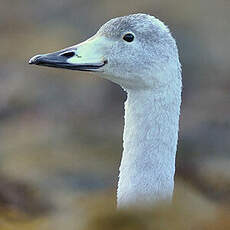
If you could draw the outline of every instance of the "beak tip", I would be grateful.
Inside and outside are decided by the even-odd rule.
[[[38,61],[41,56],[42,55],[37,55],[33,57],[29,60],[29,64],[38,64]]]

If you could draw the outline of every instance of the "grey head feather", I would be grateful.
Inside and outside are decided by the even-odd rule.
[[[122,38],[126,33],[131,32],[136,36],[142,45],[144,49],[148,49],[153,46],[155,47],[154,52],[158,57],[163,56],[178,58],[177,55],[178,51],[177,48],[176,43],[169,30],[167,26],[161,21],[153,16],[141,13],[136,14],[132,14],[127,16],[119,17],[112,19],[106,23],[98,30],[97,35],[105,36],[110,39],[114,39],[116,40]]]
[[[128,32],[132,32],[137,35],[137,36],[142,37],[147,41],[150,39],[154,41],[154,42],[158,41],[163,38],[167,38],[170,34],[168,27],[162,22],[153,16],[148,15],[139,13],[140,14],[132,14],[127,16],[119,17],[112,19],[106,23],[99,29],[98,34],[106,37],[113,38],[117,38],[121,37],[124,33]]]
[[[169,81],[172,81],[177,78],[180,82],[180,65],[177,47],[175,41],[166,25],[158,19],[153,16],[139,13],[112,19],[103,25],[97,32],[96,36],[106,37],[113,44],[108,51],[109,63],[105,68],[105,72],[114,77],[109,79],[119,84],[124,88],[158,87],[163,85],[167,85]],[[122,38],[127,33],[134,33],[134,42],[127,43]]]

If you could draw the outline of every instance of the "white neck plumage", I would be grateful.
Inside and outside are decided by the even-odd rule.
[[[117,198],[118,198],[118,208],[125,207],[132,205],[148,205],[159,200],[171,200],[173,194],[175,167],[175,159],[177,146],[179,119],[181,99],[181,82],[177,80],[169,85],[157,90],[148,89],[144,90],[127,90],[127,100],[125,103],[125,124],[123,140],[123,147],[124,147],[120,169]]]

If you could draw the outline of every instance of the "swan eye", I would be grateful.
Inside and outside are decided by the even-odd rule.
[[[132,42],[134,39],[134,35],[130,33],[128,33],[124,35],[123,39],[128,42]]]

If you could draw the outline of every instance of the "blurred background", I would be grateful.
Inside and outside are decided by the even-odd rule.
[[[229,44],[230,32],[230,1],[222,0],[185,1],[181,0],[129,0],[125,1],[101,0],[94,1],[82,0],[39,0],[35,1],[25,0],[0,0],[0,155],[0,213],[1,218],[0,229],[13,229],[18,223],[18,218],[29,218],[32,222],[21,229],[35,229],[39,222],[39,229],[50,229],[50,225],[56,229],[75,229],[85,221],[86,212],[83,206],[91,200],[99,200],[106,195],[114,204],[118,171],[122,148],[123,117],[124,113],[123,106],[126,96],[119,86],[90,74],[72,71],[33,66],[28,65],[29,58],[39,53],[52,52],[80,42],[93,35],[105,22],[114,17],[140,12],[151,14],[159,18],[169,26],[178,44],[183,70],[183,101],[181,115],[179,144],[177,157],[176,194],[177,199],[192,203],[200,210],[210,210],[210,207],[227,207],[230,203],[230,52]],[[102,202],[102,208],[108,205]]]

